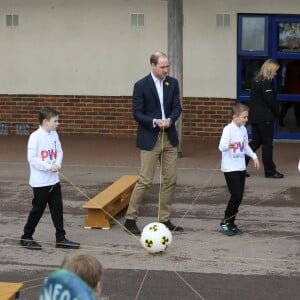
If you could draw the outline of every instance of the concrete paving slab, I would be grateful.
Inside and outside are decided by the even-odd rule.
[[[207,142],[205,147],[198,141],[190,141],[186,146],[186,157],[179,160],[178,181],[174,197],[172,220],[175,224],[181,224],[185,229],[184,233],[174,233],[172,244],[164,254],[154,256],[146,252],[140,245],[139,240],[126,233],[118,223],[124,224],[124,212],[117,216],[110,230],[87,230],[82,227],[87,212],[80,207],[87,199],[78,189],[91,197],[121,176],[127,174],[139,175],[139,158],[138,151],[132,150],[134,141],[129,139],[109,139],[105,141],[86,137],[79,141],[73,137],[64,137],[66,158],[63,169],[62,188],[64,200],[65,227],[69,238],[81,242],[83,251],[93,254],[102,262],[105,268],[103,299],[226,299],[298,299],[300,292],[299,288],[300,268],[300,200],[300,175],[296,169],[297,156],[300,152],[299,143],[276,144],[276,161],[286,176],[280,180],[265,179],[261,171],[255,172],[250,168],[251,177],[247,179],[245,195],[237,220],[245,234],[232,238],[226,237],[219,232],[218,226],[229,197],[224,178],[219,169],[219,154],[216,150],[216,141]],[[43,246],[43,250],[33,252],[19,247],[18,242],[31,205],[32,190],[28,185],[28,167],[26,161],[26,137],[0,137],[0,281],[23,281],[25,285],[22,291],[23,299],[37,299],[40,287],[46,275],[52,270],[58,268],[63,258],[70,251],[54,248],[54,230],[48,211],[43,217],[36,231],[35,237]],[[159,167],[154,182],[145,195],[138,221],[140,228],[157,219],[157,207],[159,184]],[[89,145],[90,155],[83,155],[83,145]]]

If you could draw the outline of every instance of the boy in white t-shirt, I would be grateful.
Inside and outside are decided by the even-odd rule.
[[[48,204],[52,220],[56,230],[56,248],[63,248],[78,249],[80,244],[69,240],[65,238],[66,233],[64,229],[63,218],[63,208],[61,188],[58,171],[60,170],[62,162],[63,154],[60,141],[56,130],[59,124],[58,119],[58,112],[52,108],[48,107],[44,107],[39,113],[39,128],[30,135],[27,147],[27,157],[30,168],[30,175],[29,184],[33,189],[33,193],[32,208],[30,212],[26,223],[24,227],[24,233],[21,238],[20,245],[31,250],[41,250],[41,245],[33,240],[32,236],[39,221],[42,216],[47,205]]]
[[[226,209],[224,217],[220,224],[220,228],[223,233],[228,236],[233,236],[242,232],[235,223],[235,218],[238,212],[239,207],[243,198],[246,174],[245,154],[253,159],[255,168],[259,169],[260,165],[257,156],[248,145],[248,135],[245,126],[248,120],[248,113],[249,109],[248,106],[239,103],[232,106],[232,122],[224,127],[219,145],[219,149],[222,153],[221,169],[224,173],[225,178],[229,192],[230,192],[231,196]]]

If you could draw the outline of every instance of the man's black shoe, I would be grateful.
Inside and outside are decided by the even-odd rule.
[[[184,228],[179,226],[174,226],[176,225],[172,224],[170,220],[168,220],[166,221],[161,223],[163,224],[171,231],[183,232],[184,230]]]
[[[276,173],[270,174],[265,174],[266,179],[267,178],[280,179],[284,177],[285,176],[277,171],[274,172]]]
[[[21,238],[20,243],[21,246],[28,249],[33,250],[41,250],[42,248],[42,246],[35,241],[31,238],[32,239],[28,238],[30,239]]]
[[[125,224],[124,222],[124,227],[130,232],[135,235],[140,235],[141,233],[140,229],[138,228],[136,224],[136,220],[134,220],[126,219]]]
[[[74,242],[69,240],[65,238],[63,240],[57,241],[56,242],[55,247],[58,248],[75,249],[79,249],[80,247],[80,243]]]

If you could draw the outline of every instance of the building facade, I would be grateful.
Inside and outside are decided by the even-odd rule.
[[[5,131],[11,134],[17,133],[24,128],[30,131],[37,126],[36,114],[40,107],[47,105],[55,106],[60,112],[62,121],[59,132],[67,134],[134,135],[136,128],[131,111],[131,95],[134,82],[150,71],[149,58],[152,52],[159,49],[168,53],[168,3],[164,0],[26,0],[1,0],[0,5],[0,40],[1,44],[0,97],[0,122]],[[284,69],[285,60],[300,60],[300,54],[297,50],[290,52],[275,51],[281,26],[294,23],[296,30],[300,20],[300,5],[298,0],[262,0],[258,1],[224,0],[183,0],[184,23],[183,28],[183,70],[182,99],[183,107],[182,136],[218,138],[223,127],[230,119],[230,106],[236,101],[247,101],[249,93],[245,87],[245,78],[265,59],[270,57],[279,59]],[[293,124],[296,119],[296,105],[300,100],[300,91],[294,91],[287,96],[278,97],[287,111],[282,128],[276,127],[276,133],[279,138],[292,138],[299,139],[300,128]],[[263,29],[263,46],[258,42],[255,51],[248,47],[247,42],[260,34]],[[264,21],[263,25],[256,26]]]

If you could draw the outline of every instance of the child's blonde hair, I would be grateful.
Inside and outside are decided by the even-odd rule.
[[[88,254],[82,253],[76,253],[65,257],[60,267],[69,270],[76,274],[84,281],[93,289],[95,289],[102,278],[103,268],[100,262],[95,257]]]
[[[239,116],[242,112],[246,111],[249,111],[249,107],[248,106],[241,103],[238,103],[232,106],[232,110],[231,112],[233,117],[234,115]]]

